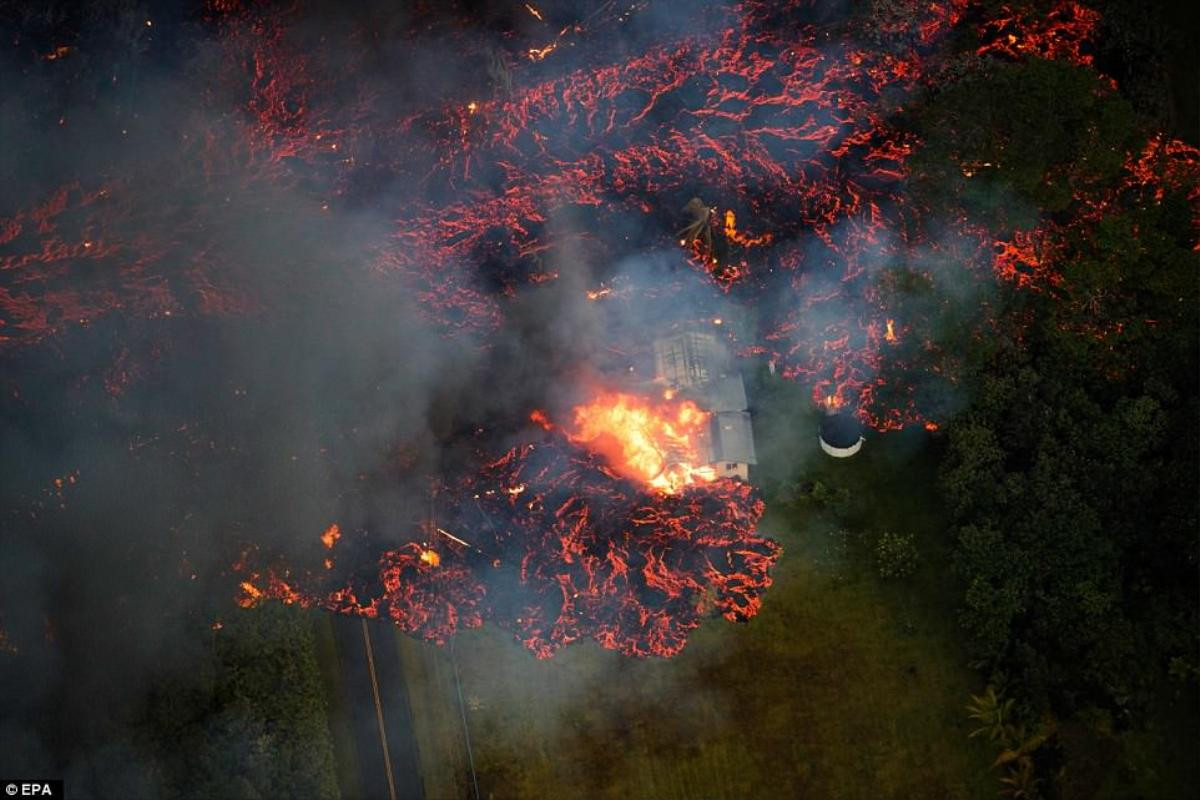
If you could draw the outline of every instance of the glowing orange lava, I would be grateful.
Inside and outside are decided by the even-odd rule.
[[[570,440],[604,456],[614,470],[623,476],[641,482],[666,493],[676,493],[688,485],[716,480],[715,472],[707,463],[705,439],[710,416],[691,401],[664,400],[657,402],[622,392],[604,391],[589,404],[574,407],[574,429],[567,434]]]
[[[322,533],[320,538],[326,549],[332,549],[340,537],[341,533],[338,524],[333,523]]]
[[[263,592],[250,581],[243,581],[240,585],[243,595],[237,601],[239,605],[245,608],[253,607],[263,598]]]

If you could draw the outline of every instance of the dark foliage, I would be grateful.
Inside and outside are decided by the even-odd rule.
[[[338,797],[329,730],[310,622],[303,612],[275,603],[237,614],[211,636],[210,647],[194,660],[191,672],[174,674],[152,687],[138,731],[155,758],[155,766],[162,796],[265,798],[289,796],[319,798]]]

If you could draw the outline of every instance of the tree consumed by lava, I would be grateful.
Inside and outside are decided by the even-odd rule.
[[[486,619],[510,630],[538,658],[549,658],[562,646],[586,637],[628,656],[672,656],[680,651],[705,615],[718,613],[731,621],[745,621],[757,614],[781,547],[755,530],[764,506],[749,484],[728,479],[662,486],[652,475],[640,480],[622,477],[631,467],[610,451],[605,455],[582,447],[547,423],[542,439],[514,447],[470,477],[443,489],[440,523],[427,526],[424,540],[380,555],[377,574],[328,590],[329,575],[251,574],[241,587],[245,607],[267,599],[392,620],[402,630],[442,643],[460,626],[477,627]],[[664,426],[681,412],[645,402],[626,411],[659,417]],[[644,443],[644,432],[632,426],[615,430],[614,435]],[[338,537],[327,531],[321,540],[333,554]],[[626,406],[636,403],[632,395],[614,395]],[[679,443],[668,438],[655,441],[661,448]]]

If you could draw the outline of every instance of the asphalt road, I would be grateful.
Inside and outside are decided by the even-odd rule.
[[[334,637],[343,680],[344,701],[358,754],[361,786],[367,800],[424,800],[417,749],[404,678],[394,638],[386,628],[387,623],[354,617],[339,617],[333,623]]]

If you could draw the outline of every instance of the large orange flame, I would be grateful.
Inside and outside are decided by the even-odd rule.
[[[604,456],[615,471],[625,477],[645,483],[664,492],[675,493],[687,485],[716,480],[715,471],[707,465],[703,440],[711,416],[691,401],[662,400],[658,402],[622,392],[603,391],[592,402],[574,408],[574,429],[567,433],[570,440]]]

